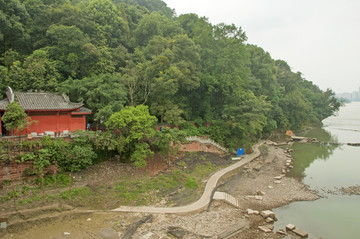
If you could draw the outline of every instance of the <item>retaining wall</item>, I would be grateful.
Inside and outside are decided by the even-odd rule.
[[[26,178],[30,179],[34,177],[28,177],[30,176],[23,172],[29,170],[31,171],[29,172],[33,172],[33,163],[31,162],[27,162],[19,163],[15,162],[12,162],[8,163],[0,163],[0,184],[5,180],[16,180],[14,181],[21,180]],[[44,169],[45,174],[46,173],[53,173],[58,168],[54,165],[50,165],[48,168]]]

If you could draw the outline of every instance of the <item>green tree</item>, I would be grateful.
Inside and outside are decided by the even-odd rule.
[[[148,107],[143,105],[139,105],[135,107],[128,106],[123,109],[119,112],[113,114],[105,124],[106,124],[107,129],[111,131],[115,138],[113,142],[114,145],[121,157],[126,157],[137,166],[146,166],[145,158],[153,154],[149,146],[149,142],[150,138],[154,135],[156,131],[154,127],[156,122],[156,118],[150,115],[149,112]]]
[[[112,114],[121,110],[125,105],[127,96],[124,87],[120,82],[119,76],[108,74],[103,74],[99,75],[94,75],[90,77],[77,80],[70,79],[64,82],[58,90],[65,92],[75,101],[84,101],[86,106],[90,108],[94,114],[94,120],[99,123],[104,123]]]
[[[129,43],[128,37],[129,33],[128,27],[124,20],[121,16],[121,12],[117,8],[110,0],[94,0],[89,2],[89,3],[85,9],[84,12],[88,19],[92,20],[96,27],[95,36],[91,36],[92,39],[96,38],[98,44],[102,43],[102,41],[105,41],[107,46],[112,47],[116,47],[121,44],[125,45]]]
[[[151,40],[149,44],[144,50],[144,55],[149,59],[144,65],[145,68],[144,77],[150,84],[152,94],[148,96],[151,107],[151,112],[159,117],[161,123],[166,119],[168,123],[181,123],[181,115],[189,104],[186,99],[188,95],[200,85],[200,62],[199,49],[192,40],[185,35],[177,35],[172,39],[168,39],[156,36]]]
[[[2,118],[2,122],[3,122],[6,129],[12,132],[12,134],[19,133],[19,134],[33,123],[27,115],[24,110],[16,101],[9,103],[6,107],[5,112]]]
[[[158,36],[167,37],[171,37],[182,33],[181,27],[173,21],[157,12],[152,12],[151,14],[143,16],[134,32],[134,34],[137,44],[141,46],[146,46],[153,37]]]
[[[26,9],[20,0],[0,0],[0,54],[11,48],[19,52],[23,52],[27,50],[27,41],[29,40],[29,36],[26,30],[26,25],[29,19],[29,15]]]

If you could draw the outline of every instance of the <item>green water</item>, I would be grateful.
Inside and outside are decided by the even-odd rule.
[[[310,238],[317,238],[321,236],[325,239],[336,239],[341,238],[352,239],[356,239],[360,238],[360,196],[355,196],[341,195],[337,188],[360,185],[360,147],[355,147],[344,144],[340,145],[332,144],[296,144],[292,147],[294,150],[294,168],[288,175],[299,178],[312,189],[316,190],[325,198],[310,202],[296,202],[284,207],[279,208],[274,210],[279,220],[275,223],[275,228],[284,228],[286,224],[291,223],[304,230],[310,234]],[[360,103],[351,103],[342,108],[338,116],[329,118],[325,120],[323,129],[315,129],[307,133],[306,137],[316,138],[321,141],[330,142],[341,142],[339,143],[355,142],[360,143]]]

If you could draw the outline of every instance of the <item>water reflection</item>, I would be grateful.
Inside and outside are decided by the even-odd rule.
[[[319,159],[326,160],[333,154],[336,149],[342,147],[338,144],[334,143],[327,143],[330,142],[336,142],[336,138],[332,137],[330,133],[320,128],[318,128],[308,132],[305,136],[311,138],[315,138],[322,143],[299,143],[295,144],[290,148],[294,150],[292,154],[294,158],[294,168],[290,171],[289,176],[296,177],[302,179],[306,176],[305,171],[315,160]]]

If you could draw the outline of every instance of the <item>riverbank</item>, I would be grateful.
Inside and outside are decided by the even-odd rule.
[[[240,203],[240,208],[235,208],[220,201],[213,201],[209,209],[200,213],[191,215],[174,215],[154,214],[152,221],[144,224],[137,230],[133,238],[168,238],[172,234],[177,235],[181,238],[201,238],[201,236],[213,237],[221,232],[237,225],[245,225],[239,231],[240,233],[232,238],[279,238],[281,235],[269,234],[259,231],[258,226],[267,223],[258,215],[247,215],[246,210],[250,208],[256,210],[269,209],[284,205],[296,200],[314,200],[318,198],[315,192],[311,191],[298,180],[286,177],[278,178],[286,169],[285,165],[292,157],[284,150],[267,144],[260,148],[262,155],[241,169],[236,175],[225,181],[219,182],[225,186],[218,187],[218,191],[224,191],[236,197]],[[18,231],[8,234],[4,238],[96,238],[100,238],[100,233],[107,228],[115,234],[119,235],[123,234],[128,226],[147,215],[143,213],[112,213],[104,212],[72,214],[68,212],[59,215],[48,222],[44,221],[36,223],[37,227],[28,228],[22,232]],[[161,202],[166,206],[166,201]]]

